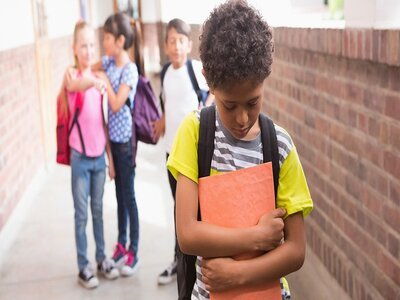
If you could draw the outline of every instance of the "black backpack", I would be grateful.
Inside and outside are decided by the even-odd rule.
[[[204,106],[206,100],[209,94],[209,91],[203,90],[199,87],[197,79],[194,72],[192,61],[191,59],[187,59],[186,65],[189,77],[193,88],[196,93],[198,99],[199,105],[203,105]],[[163,83],[165,75],[167,70],[171,64],[171,62],[167,62],[163,67],[160,73],[161,87],[163,87]],[[162,92],[161,90],[160,97],[160,101],[162,108],[163,112],[164,110],[164,102],[162,98]]]
[[[198,158],[199,178],[209,176],[211,168],[211,163],[214,150],[215,126],[215,106],[214,105],[202,109],[200,113],[200,124],[198,148]],[[263,162],[272,162],[275,198],[277,194],[280,167],[279,164],[279,157],[277,140],[275,128],[272,120],[262,113],[259,117],[261,132],[261,137],[263,148]],[[195,281],[196,281],[196,270],[195,265],[197,257],[180,253],[178,268],[178,293],[179,291],[178,300],[190,300]],[[198,215],[198,219],[201,219],[199,208]]]

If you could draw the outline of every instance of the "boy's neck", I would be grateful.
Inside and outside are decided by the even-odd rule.
[[[176,62],[171,62],[171,64],[174,69],[178,69],[182,67],[186,64],[187,60],[187,57],[185,60],[177,62],[175,61]]]
[[[115,58],[115,62],[117,67],[122,67],[128,63],[129,61],[130,63],[130,59],[128,54],[127,51],[124,50],[119,53],[119,54],[114,57]]]

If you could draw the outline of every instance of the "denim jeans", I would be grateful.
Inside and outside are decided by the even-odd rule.
[[[95,257],[99,264],[105,257],[104,249],[103,216],[103,201],[104,185],[106,176],[105,167],[105,159],[104,154],[98,157],[87,157],[83,154],[71,149],[71,172],[72,170],[71,183],[75,212],[74,216],[75,224],[75,239],[77,251],[77,255],[78,267],[80,271],[89,263],[87,257],[87,245],[86,228],[88,216],[88,202],[90,195],[90,205],[93,222],[93,229],[96,247]]]
[[[118,242],[122,244],[125,248],[127,243],[127,228],[129,223],[129,230],[130,244],[128,248],[131,251],[136,255],[138,250],[139,230],[139,225],[138,212],[134,189],[134,185],[135,169],[132,162],[132,146],[131,141],[124,143],[115,143],[111,142],[111,147],[115,170],[115,180],[117,204],[118,220]]]

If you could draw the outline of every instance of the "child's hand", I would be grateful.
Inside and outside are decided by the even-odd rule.
[[[151,123],[151,124],[153,128],[153,136],[158,140],[160,136],[163,136],[165,132],[165,120],[164,116],[159,120]]]
[[[219,291],[218,292],[230,289],[238,286],[240,282],[239,278],[240,278],[241,273],[237,267],[238,266],[238,262],[231,258],[217,258],[207,259],[203,258],[201,263],[202,279],[204,283],[207,290],[213,292]]]
[[[112,161],[109,161],[108,172],[108,173],[110,180],[113,180],[115,177],[115,169],[114,165]]]
[[[94,78],[96,79],[93,79],[93,85],[97,90],[101,92],[105,91],[106,87],[106,82],[105,84],[104,80],[98,78]]]
[[[258,250],[269,251],[279,246],[281,242],[284,237],[284,231],[283,233],[284,225],[283,218],[286,213],[285,209],[279,208],[275,209],[261,217],[257,225],[258,236],[256,244],[256,249]]]

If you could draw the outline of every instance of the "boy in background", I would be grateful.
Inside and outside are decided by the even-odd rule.
[[[164,112],[162,118],[153,124],[154,131],[154,135],[158,137],[164,135],[166,150],[166,158],[168,158],[176,132],[180,124],[187,114],[200,108],[199,100],[190,78],[187,64],[188,60],[188,56],[192,49],[192,42],[190,39],[190,26],[182,20],[177,18],[170,21],[167,26],[166,30],[165,51],[170,62],[162,79],[162,96],[164,107]],[[175,235],[175,253],[173,262],[158,276],[158,283],[162,285],[170,283],[177,277],[177,257],[180,250]],[[202,73],[202,65],[200,61],[196,60],[191,60],[195,77],[198,83],[199,89],[208,91],[208,87],[205,79]],[[175,203],[176,181],[168,170],[168,178],[173,198]],[[205,103],[207,105],[212,102],[211,97],[208,97]]]

